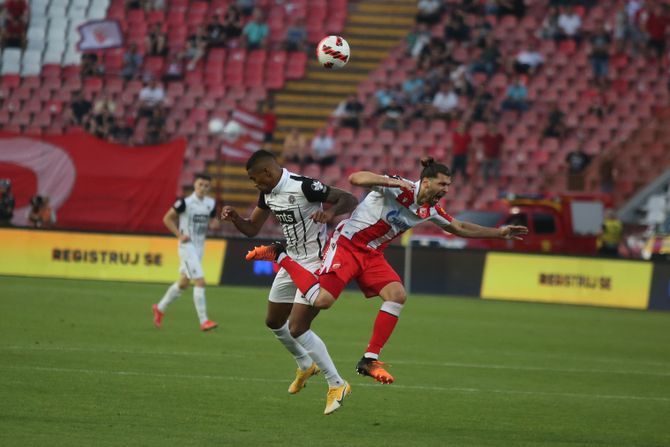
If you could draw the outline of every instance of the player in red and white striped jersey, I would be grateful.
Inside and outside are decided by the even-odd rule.
[[[383,255],[384,248],[395,238],[407,230],[425,221],[431,221],[446,231],[466,238],[489,238],[520,239],[529,231],[523,226],[509,226],[493,228],[456,220],[446,213],[438,203],[447,192],[451,183],[451,173],[445,165],[436,163],[432,158],[426,158],[421,161],[423,168],[419,181],[414,182],[398,177],[391,177],[364,171],[353,173],[348,179],[353,185],[368,187],[372,190],[353,212],[351,217],[338,225],[331,239],[318,274],[314,274],[287,256],[281,245],[277,244],[255,248],[246,259],[273,259],[286,270],[305,297],[315,308],[326,309],[332,306],[349,281],[356,279],[366,297],[380,296],[383,302],[374,324],[372,335],[365,353],[357,366],[357,371],[361,374],[370,376],[382,383],[392,383],[394,379],[378,360],[380,352],[392,333],[406,299],[406,293],[399,276],[388,263]],[[297,336],[300,331],[310,329],[305,323],[290,315],[291,335]]]

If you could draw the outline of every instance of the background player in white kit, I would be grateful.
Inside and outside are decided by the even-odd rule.
[[[271,152],[260,150],[252,155],[246,165],[248,174],[260,192],[258,204],[248,218],[243,218],[231,207],[223,207],[221,215],[222,219],[233,223],[238,230],[249,237],[256,236],[272,212],[280,223],[286,240],[286,250],[301,266],[314,272],[321,266],[321,257],[326,245],[326,223],[336,216],[350,213],[358,204],[356,198],[349,193],[323,184],[317,180],[292,173],[281,167]],[[322,370],[329,385],[325,414],[330,414],[338,408],[351,387],[339,376],[322,340],[312,331],[305,332],[298,341],[291,336],[288,327],[288,317],[292,310],[310,322],[319,311],[305,301],[286,271],[282,268],[276,276],[269,294],[266,324],[277,338],[294,357],[298,365],[295,379],[288,389],[289,393],[294,394],[300,391],[308,378]],[[324,202],[332,205],[325,211],[322,206]]]
[[[178,250],[180,259],[179,280],[170,286],[159,303],[152,305],[155,326],[160,328],[165,311],[168,305],[178,298],[191,281],[194,283],[193,298],[202,331],[207,331],[217,327],[217,323],[208,319],[206,308],[204,271],[201,263],[204,252],[204,244],[208,229],[216,230],[220,227],[220,223],[216,218],[216,207],[214,199],[206,196],[211,186],[211,177],[205,174],[196,174],[194,184],[194,192],[188,197],[178,199],[173,206],[168,210],[163,219],[164,225],[179,239]]]

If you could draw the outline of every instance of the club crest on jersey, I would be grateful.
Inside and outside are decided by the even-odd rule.
[[[320,181],[314,181],[311,185],[311,189],[315,191],[319,191],[323,190],[324,186]]]
[[[295,197],[291,195],[291,196],[288,197],[288,201],[290,204],[294,204],[296,199],[295,198]]]
[[[430,211],[428,207],[422,206],[417,210],[417,214],[420,218],[424,219],[428,217],[430,213]]]

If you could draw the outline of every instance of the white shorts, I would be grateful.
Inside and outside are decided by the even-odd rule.
[[[202,278],[204,278],[204,272],[202,267],[201,258],[193,244],[187,244],[183,245],[180,245],[178,250],[180,261],[180,266],[179,270],[180,274],[184,274],[188,278],[192,280]]]
[[[268,300],[275,303],[280,303],[291,304],[296,303],[310,305],[310,303],[306,300],[293,282],[290,276],[286,270],[281,268],[275,277],[269,295]],[[312,272],[316,272],[320,268],[321,264],[320,260],[299,261],[302,266]]]

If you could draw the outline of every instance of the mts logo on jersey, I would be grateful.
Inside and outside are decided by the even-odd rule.
[[[297,221],[295,217],[294,212],[291,210],[283,210],[281,211],[277,211],[276,210],[275,215],[278,221],[282,224],[295,224]]]

